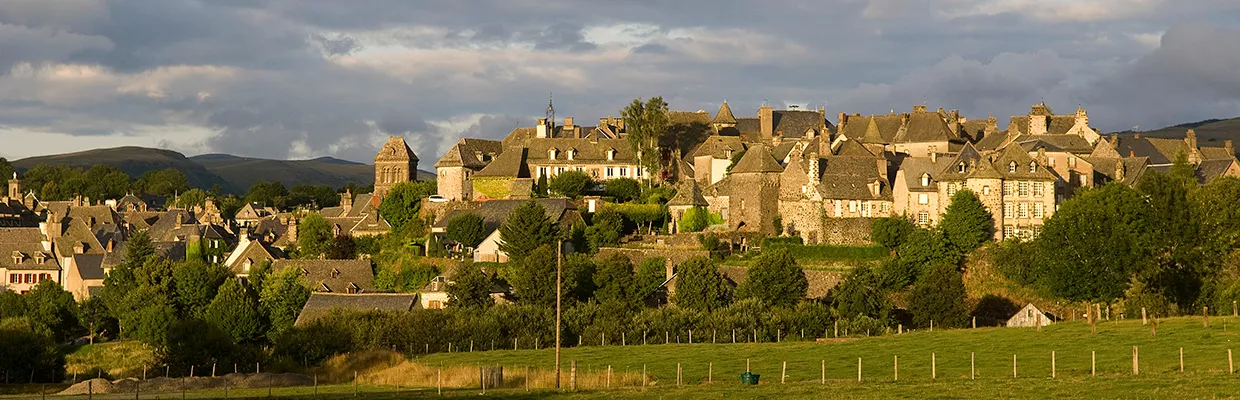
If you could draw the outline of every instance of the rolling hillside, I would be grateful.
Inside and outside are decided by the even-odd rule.
[[[169,168],[176,168],[185,174],[191,186],[206,189],[218,184],[227,192],[242,194],[256,181],[281,181],[287,188],[300,184],[327,185],[338,188],[352,182],[362,185],[373,185],[373,166],[329,157],[322,157],[310,160],[277,160],[241,157],[223,154],[212,154],[189,157],[175,151],[138,147],[118,147],[63,154],[32,157],[11,162],[18,170],[23,171],[40,164],[65,165],[81,168],[88,168],[99,163],[115,166],[135,178],[148,171]],[[418,171],[420,179],[433,179],[435,174],[425,171]]]
[[[1226,119],[1213,119],[1176,125],[1159,129],[1138,132],[1144,137],[1168,138],[1183,139],[1188,129],[1194,129],[1200,146],[1222,147],[1224,140],[1240,141],[1240,117]],[[1121,135],[1129,136],[1135,132],[1130,131],[1116,132]]]

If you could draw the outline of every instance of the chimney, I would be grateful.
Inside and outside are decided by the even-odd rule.
[[[1030,115],[1029,120],[1028,133],[1032,135],[1042,135],[1047,133],[1047,117],[1039,115]]]
[[[919,112],[926,112],[926,106],[924,105],[914,105],[912,109],[914,113]]]
[[[817,152],[812,152],[808,154],[807,173],[809,179],[811,183],[816,183],[820,181],[820,159]]]
[[[1110,135],[1110,143],[1113,147],[1118,145],[1119,139],[1118,134],[1113,133],[1111,134]]]
[[[548,124],[546,118],[539,118],[538,121],[536,135],[537,138],[548,138]]]
[[[990,115],[987,120],[987,124],[984,130],[984,135],[988,135],[994,133],[998,131],[997,124],[997,119],[992,115]]]
[[[573,129],[575,125],[574,126],[574,121],[573,117],[565,117],[564,120],[564,128],[567,129]]]
[[[1115,168],[1115,178],[1118,182],[1124,180],[1125,171],[1123,162],[1117,162]]]
[[[85,245],[81,242],[78,242],[74,244],[73,251],[74,254],[83,254],[85,249]]]
[[[930,151],[929,154],[930,152],[929,156],[932,163],[937,163],[937,152],[935,151]]]
[[[176,212],[175,227],[179,229],[180,228],[182,227],[184,221],[183,220],[183,214],[180,212]]]
[[[1186,134],[1185,142],[1187,143],[1191,150],[1197,149],[1197,138],[1195,132],[1195,130],[1190,128]]]
[[[114,249],[114,240],[110,238],[107,242],[106,245],[106,250],[108,253],[112,253]]]
[[[1130,153],[1129,155],[1130,159],[1131,157],[1135,157],[1135,153],[1134,151],[1130,149]]]
[[[341,194],[340,203],[344,214],[349,213],[352,207],[353,203],[353,196],[350,189],[346,189],[346,192]]]
[[[1229,155],[1234,155],[1235,154],[1233,144],[1233,140],[1229,139],[1224,141],[1224,148]]]
[[[838,114],[837,126],[837,130],[841,131],[843,130],[848,118],[848,114],[842,112]]]
[[[768,105],[764,105],[759,108],[760,130],[761,137],[765,139],[771,138],[774,134],[773,115],[773,109]]]

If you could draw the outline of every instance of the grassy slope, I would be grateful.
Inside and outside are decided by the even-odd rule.
[[[115,378],[141,376],[143,367],[156,364],[155,357],[150,348],[135,341],[120,341],[82,346],[74,349],[66,355],[66,373],[70,375],[77,374],[87,377],[95,377],[100,370],[106,375]]]

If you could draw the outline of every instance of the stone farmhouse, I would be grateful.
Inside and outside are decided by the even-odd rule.
[[[936,224],[956,192],[967,189],[977,194],[995,217],[995,239],[1035,237],[1060,203],[1078,190],[1112,182],[1135,184],[1145,171],[1166,170],[1182,154],[1195,168],[1202,183],[1224,176],[1240,176],[1240,165],[1229,140],[1221,147],[1201,147],[1190,129],[1183,140],[1105,136],[1089,124],[1089,115],[1083,107],[1070,114],[1055,114],[1047,104],[1034,104],[1027,115],[1012,116],[1002,129],[997,118],[969,119],[954,110],[930,110],[919,104],[906,113],[882,115],[838,114],[835,125],[827,120],[826,110],[776,109],[763,105],[753,117],[737,117],[725,100],[713,117],[707,112],[670,111],[668,132],[661,140],[666,175],[660,177],[692,193],[669,207],[673,212],[672,231],[687,208],[701,206],[722,217],[730,231],[799,235],[808,243],[866,243],[872,219],[900,214],[925,227]],[[596,126],[579,126],[569,117],[559,126],[550,118],[539,118],[535,126],[516,128],[502,140],[462,139],[436,162],[440,195],[454,202],[529,198],[535,180],[567,170],[580,170],[601,182],[620,177],[647,178],[651,175],[636,165],[637,156],[628,144],[623,120],[603,117]]]

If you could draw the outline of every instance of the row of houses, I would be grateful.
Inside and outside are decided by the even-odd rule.
[[[813,110],[758,108],[756,117],[737,117],[725,100],[713,117],[707,111],[669,113],[672,126],[661,140],[665,170],[661,178],[675,182],[685,194],[668,206],[677,220],[687,208],[701,206],[721,216],[730,231],[799,235],[808,243],[850,243],[867,241],[869,219],[901,214],[924,226],[935,225],[955,193],[965,189],[975,192],[995,217],[995,239],[1036,236],[1059,204],[1079,190],[1112,182],[1135,183],[1148,171],[1168,170],[1179,156],[1192,165],[1202,183],[1224,176],[1240,176],[1240,166],[1230,139],[1215,147],[1200,145],[1190,128],[1183,139],[1105,136],[1090,125],[1088,113],[1082,107],[1069,114],[1056,114],[1045,103],[1032,106],[1028,114],[1011,117],[1003,130],[997,118],[968,119],[956,111],[932,111],[919,104],[906,113],[882,115],[839,114],[833,125],[822,108]],[[649,177],[627,143],[623,120],[603,117],[596,126],[579,126],[569,117],[561,125],[541,117],[536,126],[517,128],[502,140],[462,139],[446,152],[435,165],[439,179],[439,196],[464,203],[529,198],[534,180],[569,170],[583,171],[599,181]],[[674,220],[667,228],[673,233],[677,225]]]

